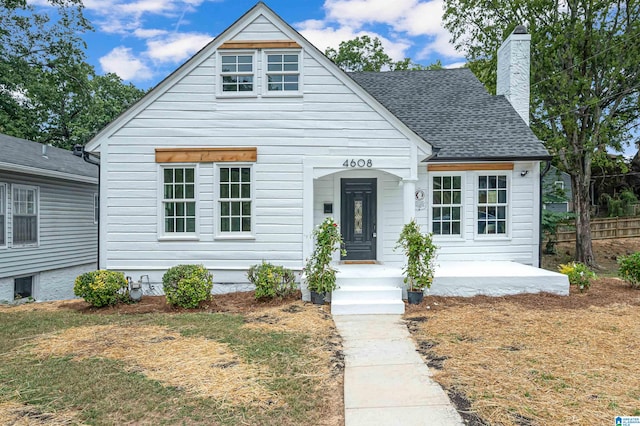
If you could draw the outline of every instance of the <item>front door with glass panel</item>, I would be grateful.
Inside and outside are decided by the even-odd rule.
[[[376,221],[376,178],[370,179],[358,178],[360,179],[341,179],[341,230],[344,242],[344,247],[347,253],[343,260],[376,260],[376,242],[377,238]]]

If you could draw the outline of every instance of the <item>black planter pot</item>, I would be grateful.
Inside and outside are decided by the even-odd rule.
[[[311,299],[312,303],[318,305],[324,305],[325,293],[318,293],[314,291],[311,291]]]
[[[422,301],[424,296],[424,292],[421,290],[412,291],[408,290],[407,293],[408,303],[411,304],[420,304]]]

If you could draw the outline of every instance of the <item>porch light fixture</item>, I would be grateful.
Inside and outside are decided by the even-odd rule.
[[[520,175],[522,176],[520,177],[525,177],[529,172],[528,170],[523,170],[525,171],[521,171]]]

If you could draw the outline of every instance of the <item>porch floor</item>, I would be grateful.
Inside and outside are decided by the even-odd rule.
[[[515,294],[547,292],[562,295],[569,295],[569,283],[566,275],[510,261],[440,261],[437,265],[433,284],[426,294],[440,296],[458,296],[469,297],[477,295],[500,296]],[[337,281],[338,289],[332,293],[332,314],[337,315],[374,314],[401,314],[405,311],[402,299],[406,299],[406,289],[401,268],[378,264],[340,264],[335,266],[337,270]]]

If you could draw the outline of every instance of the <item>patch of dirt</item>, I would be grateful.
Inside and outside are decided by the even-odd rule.
[[[595,259],[600,268],[596,273],[612,275],[617,274],[618,268],[617,260],[621,257],[640,251],[640,238],[622,238],[618,239],[613,239],[593,240],[592,245]],[[557,254],[553,255],[543,255],[542,264],[545,269],[557,271],[560,264],[565,264],[574,260],[575,248],[575,242],[566,242],[557,244]]]
[[[197,309],[186,309],[169,306],[166,302],[165,296],[143,296],[139,303],[121,304],[116,306],[97,308],[91,306],[83,300],[79,299],[49,302],[27,303],[18,305],[6,304],[0,304],[0,310],[8,309],[13,312],[43,310],[53,311],[60,309],[65,309],[83,313],[100,314],[129,314],[162,313],[207,312],[222,312],[242,314],[261,311],[267,308],[276,308],[297,310],[302,308],[290,306],[292,302],[301,301],[301,294],[299,290],[287,298],[268,300],[256,300],[254,291],[213,295],[211,300],[202,303]]]
[[[0,402],[0,422],[5,425],[28,426],[37,426],[42,425],[53,426],[84,425],[79,422],[74,413],[61,411],[55,412],[44,412],[32,406],[19,404],[14,402]]]
[[[218,399],[234,405],[259,405],[270,408],[284,405],[276,394],[267,390],[261,382],[269,374],[257,366],[245,363],[227,345],[201,337],[185,337],[176,332],[160,326],[131,326],[110,325],[100,326],[75,327],[41,337],[32,351],[42,358],[54,356],[72,356],[77,360],[98,357],[124,361],[131,371],[135,371],[169,386],[181,387],[200,396]]]
[[[471,403],[467,397],[461,392],[454,388],[448,388],[446,391],[450,400],[464,421],[465,425],[472,426],[490,426],[490,424],[486,422],[474,411],[472,409]]]

